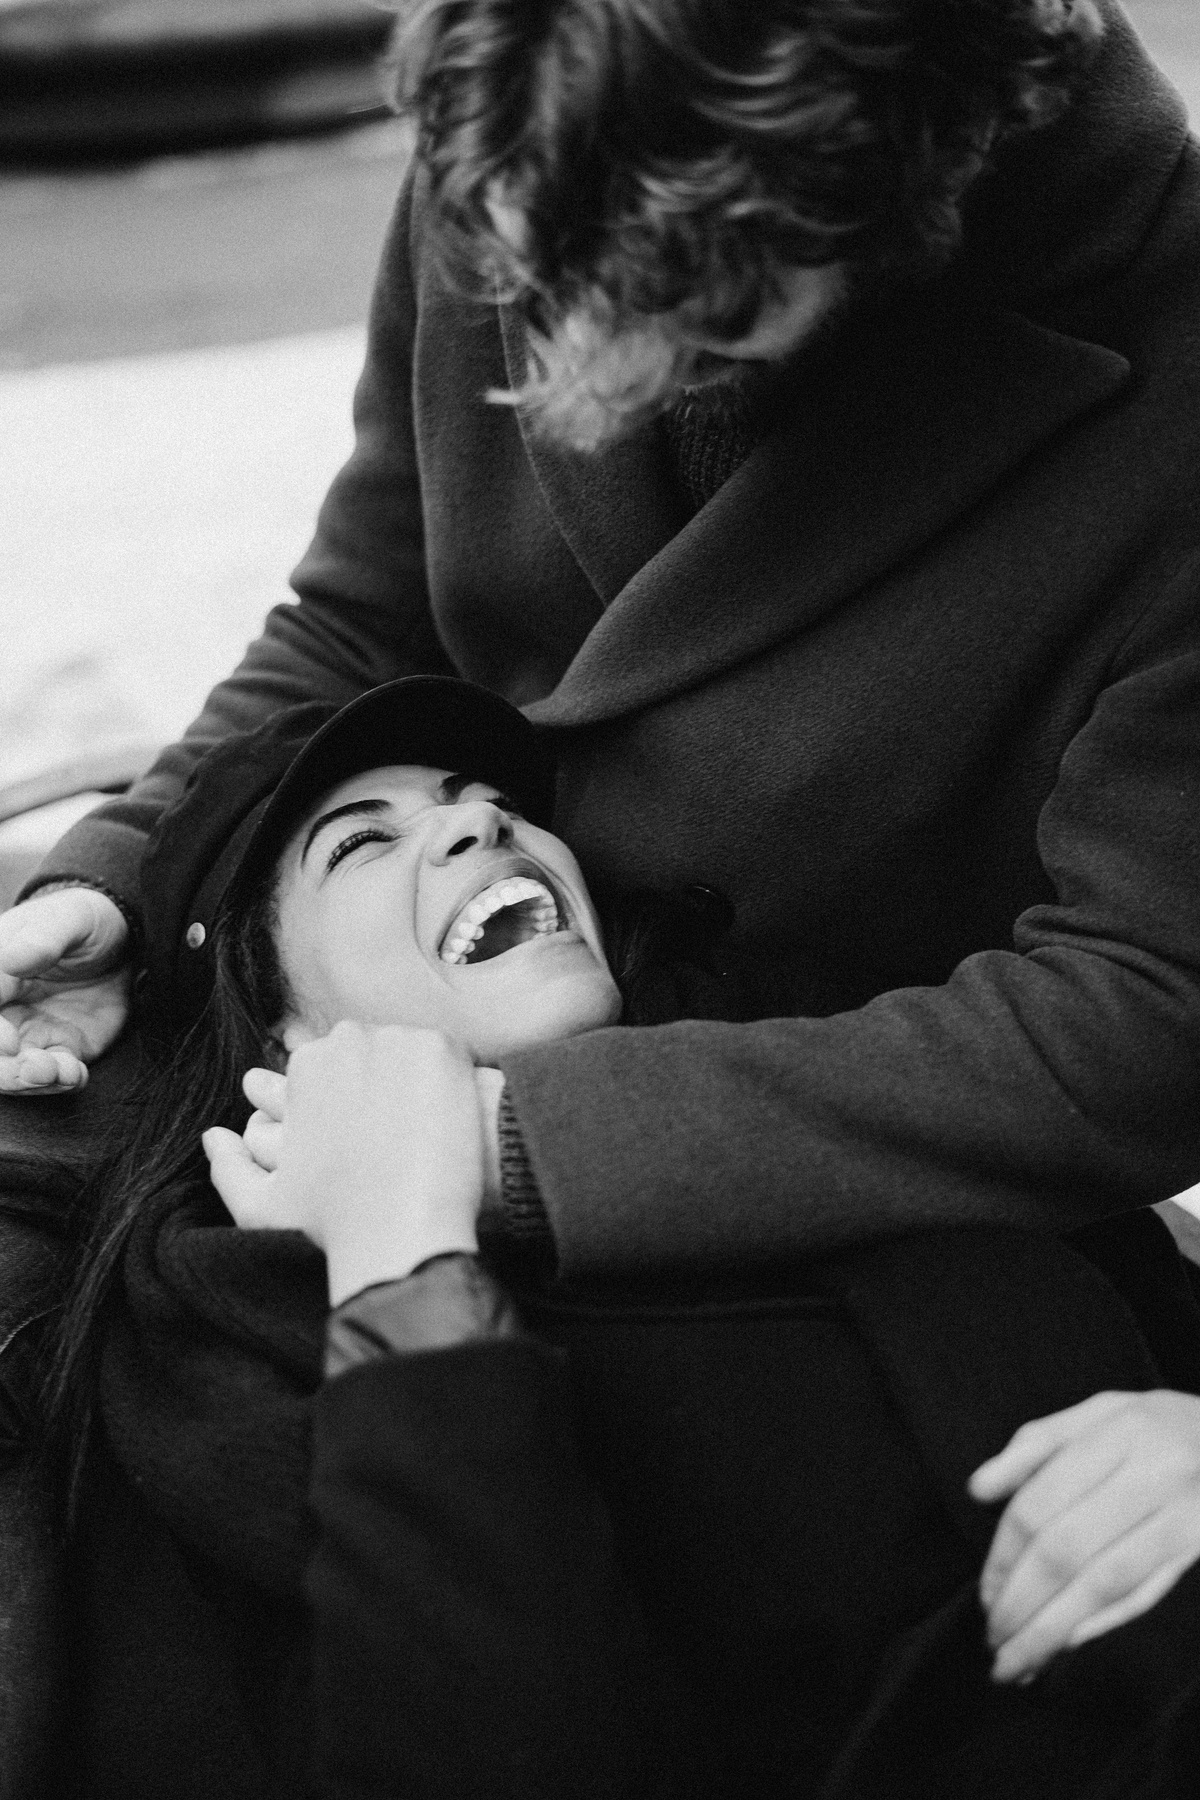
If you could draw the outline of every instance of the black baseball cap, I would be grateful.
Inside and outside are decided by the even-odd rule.
[[[178,1031],[199,1018],[213,986],[212,928],[223,907],[231,906],[276,859],[297,822],[331,787],[369,768],[409,764],[473,774],[502,790],[532,823],[548,828],[553,814],[555,763],[544,741],[523,714],[499,696],[465,681],[414,675],[372,689],[339,710],[317,703],[282,710],[256,730],[223,739],[199,760],[180,799],[164,813],[150,841],[142,869],[149,1013],[156,1026]]]

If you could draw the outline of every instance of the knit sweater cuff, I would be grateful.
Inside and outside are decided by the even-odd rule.
[[[512,1302],[474,1255],[455,1252],[430,1257],[404,1278],[376,1283],[350,1297],[332,1312],[327,1322],[324,1367],[325,1379],[332,1379],[364,1363],[454,1347],[465,1343],[521,1335],[522,1327]]]
[[[38,895],[80,887],[96,891],[111,901],[121,914],[129,930],[129,943],[122,961],[135,961],[140,958],[143,935],[142,923],[138,911],[118,893],[102,881],[83,875],[49,873],[44,876],[34,876],[20,891],[14,904],[19,904]]]
[[[491,1262],[503,1265],[506,1270],[516,1261],[526,1273],[552,1274],[556,1260],[553,1239],[548,1218],[518,1120],[506,1087],[499,1103],[498,1126],[501,1182],[499,1200],[487,1208],[479,1222],[481,1245]]]

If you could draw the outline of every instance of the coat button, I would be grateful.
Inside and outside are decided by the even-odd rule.
[[[193,922],[187,929],[185,936],[187,947],[192,950],[198,950],[203,946],[206,940],[206,928],[201,922]]]
[[[701,929],[714,937],[725,934],[732,928],[736,915],[735,907],[725,894],[713,887],[700,884],[686,886],[682,891],[683,901]]]

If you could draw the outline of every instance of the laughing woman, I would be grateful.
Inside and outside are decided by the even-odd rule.
[[[147,864],[148,980],[141,997],[154,1064],[88,1216],[49,1385],[52,1433],[69,1475],[71,1632],[61,1787],[92,1800],[245,1800],[308,1794],[346,1800],[573,1800],[859,1792],[856,1757],[883,1664],[920,1682],[923,1644],[957,1643],[992,1523],[964,1494],[967,1474],[1031,1413],[1071,1404],[1099,1386],[1151,1387],[1161,1371],[1104,1277],[1065,1244],[1004,1231],[941,1234],[756,1277],[735,1270],[697,1290],[667,1272],[622,1295],[539,1286],[520,1259],[520,1207],[498,1220],[482,1122],[496,1065],[515,1050],[611,1025],[670,989],[648,912],[606,947],[577,862],[547,830],[554,774],[528,722],[499,699],[457,682],[417,677],[368,694],[336,715],[308,708],[212,751],[160,829]],[[987,1795],[989,1733],[1018,1738],[1022,1795],[1082,1793],[1113,1747],[1091,1724],[991,1689],[982,1670],[953,1716],[972,1720],[971,1782]]]

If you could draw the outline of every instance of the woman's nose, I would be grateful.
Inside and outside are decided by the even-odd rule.
[[[513,836],[512,822],[503,810],[489,800],[456,802],[443,810],[431,835],[426,854],[432,862],[443,863],[473,848],[487,849],[509,844]]]

